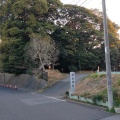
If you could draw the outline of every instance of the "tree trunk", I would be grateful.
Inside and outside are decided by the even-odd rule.
[[[40,53],[39,54],[39,61],[40,59],[39,69],[43,69],[44,72],[45,70],[44,63],[42,61]]]

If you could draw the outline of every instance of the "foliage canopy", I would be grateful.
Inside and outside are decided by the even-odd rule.
[[[59,64],[56,68],[60,70],[64,70],[66,72],[70,71],[87,70],[96,70],[97,66],[100,66],[101,70],[105,69],[104,47],[103,30],[102,15],[97,9],[93,10],[90,10],[83,7],[72,5],[64,5],[58,0],[13,0],[4,0],[6,1],[1,0],[0,3],[0,35],[2,36],[1,51],[1,57],[2,67],[5,72],[16,73],[25,73],[33,63],[31,59],[30,62],[26,62],[25,47],[31,40],[30,36],[33,34],[37,36],[38,34],[44,36],[41,41],[48,37],[54,42],[55,42],[59,50],[60,54],[58,60]],[[111,57],[112,69],[119,70],[120,48],[119,36],[117,32],[119,30],[119,26],[112,22],[108,17],[109,39],[110,43]],[[55,55],[55,51],[53,54]]]

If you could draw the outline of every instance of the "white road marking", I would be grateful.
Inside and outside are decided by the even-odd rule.
[[[65,102],[67,100],[62,100],[57,98],[48,96],[43,96],[46,97],[53,99],[60,101],[64,101]]]
[[[31,105],[44,104],[50,103],[61,102],[65,102],[65,100],[63,100],[53,97],[41,95],[43,96],[39,98],[23,99],[19,101],[23,102],[24,104]]]

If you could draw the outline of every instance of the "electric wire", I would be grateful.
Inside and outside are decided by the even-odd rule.
[[[86,2],[88,1],[86,0],[79,5],[81,6]]]
[[[91,0],[87,2],[84,6],[88,5],[89,3],[93,1],[94,0]]]
[[[71,4],[77,0],[74,0],[69,3],[70,4]]]
[[[70,4],[75,3],[73,4],[79,5],[80,1],[81,2],[83,3],[81,5],[85,3],[86,2],[88,1],[86,0],[84,1],[80,0],[76,0],[78,1],[74,0],[69,3]]]
[[[76,3],[77,6],[81,1],[82,0],[78,0]]]
[[[73,0],[69,3],[72,4],[74,2],[75,5],[83,6],[85,7],[85,6],[89,4],[94,0],[87,0],[81,1],[83,0],[79,0],[75,1],[77,0]],[[79,5],[80,1],[82,3]],[[100,2],[99,4],[101,4]]]

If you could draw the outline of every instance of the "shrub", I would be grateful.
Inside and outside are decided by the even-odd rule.
[[[99,75],[100,74],[94,73],[90,75],[90,78],[97,78]]]
[[[91,93],[86,92],[82,95],[80,96],[84,97],[89,98],[90,94]]]
[[[113,88],[113,96],[114,102],[114,106],[120,106],[120,96],[117,91],[117,89]]]
[[[120,86],[120,78],[117,82],[117,85]]]
[[[107,91],[106,90],[102,91],[102,92],[92,96],[93,102],[96,103],[98,101],[105,101],[103,102],[107,101],[108,96],[107,95]]]
[[[90,75],[90,78],[102,78],[106,76],[106,74],[100,74],[94,73]]]
[[[72,65],[73,66],[70,66],[68,67],[70,71],[76,72],[77,71],[77,67]]]
[[[103,100],[103,96],[100,94],[92,96],[93,102],[96,104],[97,101],[99,101]]]
[[[106,77],[106,74],[100,74],[99,77],[101,78]]]
[[[26,74],[33,75],[32,69],[28,69],[26,72]]]
[[[65,93],[66,97],[67,99],[69,95],[69,91],[66,91]]]

